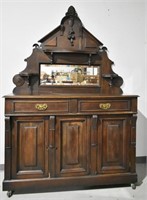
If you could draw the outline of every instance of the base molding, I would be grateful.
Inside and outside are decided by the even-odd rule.
[[[71,177],[67,177],[69,178],[63,177],[65,178],[61,177],[56,178],[56,177],[49,179],[51,178],[48,178],[28,179],[22,181],[21,179],[13,180],[15,179],[9,180],[4,180],[3,183],[3,191],[12,191],[14,187],[17,191],[37,191],[42,190],[54,189],[58,190],[58,188],[63,187],[67,189],[70,187],[76,186],[77,188],[82,186],[82,187],[98,186],[110,185],[110,186],[114,185],[127,184],[132,184],[137,182],[137,174],[135,173],[126,173],[118,174],[120,173],[117,174],[97,175],[95,176],[91,175],[83,176],[77,177],[79,176]]]
[[[145,156],[138,156],[140,157],[136,157],[136,163],[147,163],[147,157]]]
[[[140,157],[136,157],[136,163],[147,163],[147,157],[145,156],[138,156]],[[0,170],[4,170],[4,164],[0,164]]]

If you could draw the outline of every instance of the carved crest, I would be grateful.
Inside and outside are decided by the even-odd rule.
[[[107,48],[83,26],[81,21],[74,7],[70,6],[64,17],[62,19],[60,25],[41,39],[39,41],[40,45],[37,44],[33,45],[33,51],[31,55],[26,59],[27,65],[25,69],[21,72],[13,77],[13,81],[16,86],[13,91],[14,94],[41,94],[53,92],[62,92],[62,87],[54,86],[53,87],[49,86],[47,90],[40,86],[40,67],[41,63],[54,65],[52,64],[80,65],[84,66],[85,65],[89,67],[92,66],[99,66],[101,70],[100,71],[100,87],[92,86],[90,87],[90,91],[95,93],[108,94],[121,94],[122,92],[120,87],[123,83],[123,79],[115,73],[112,69],[113,62],[108,58],[107,53]],[[79,87],[74,87],[74,84],[71,88],[70,86],[64,87],[64,91],[71,92],[71,93],[76,91],[78,93],[84,92],[84,93],[88,92],[88,88],[83,85]]]

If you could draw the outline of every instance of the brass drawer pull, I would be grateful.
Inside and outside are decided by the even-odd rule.
[[[109,103],[100,103],[99,106],[101,109],[106,110],[110,108],[111,106],[111,104]]]
[[[35,107],[37,110],[42,111],[46,110],[48,107],[48,105],[44,103],[45,104],[36,104]]]

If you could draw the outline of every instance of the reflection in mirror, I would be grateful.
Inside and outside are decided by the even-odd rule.
[[[95,66],[77,65],[69,65],[51,64],[41,64],[40,67],[40,85],[98,85],[99,87],[100,67],[101,66]]]

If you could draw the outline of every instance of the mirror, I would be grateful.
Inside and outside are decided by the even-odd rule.
[[[64,65],[56,64],[41,64],[40,67],[40,85],[97,85],[99,86],[100,79],[99,81],[100,73],[100,66],[94,66],[78,65],[74,65],[62,64]]]

